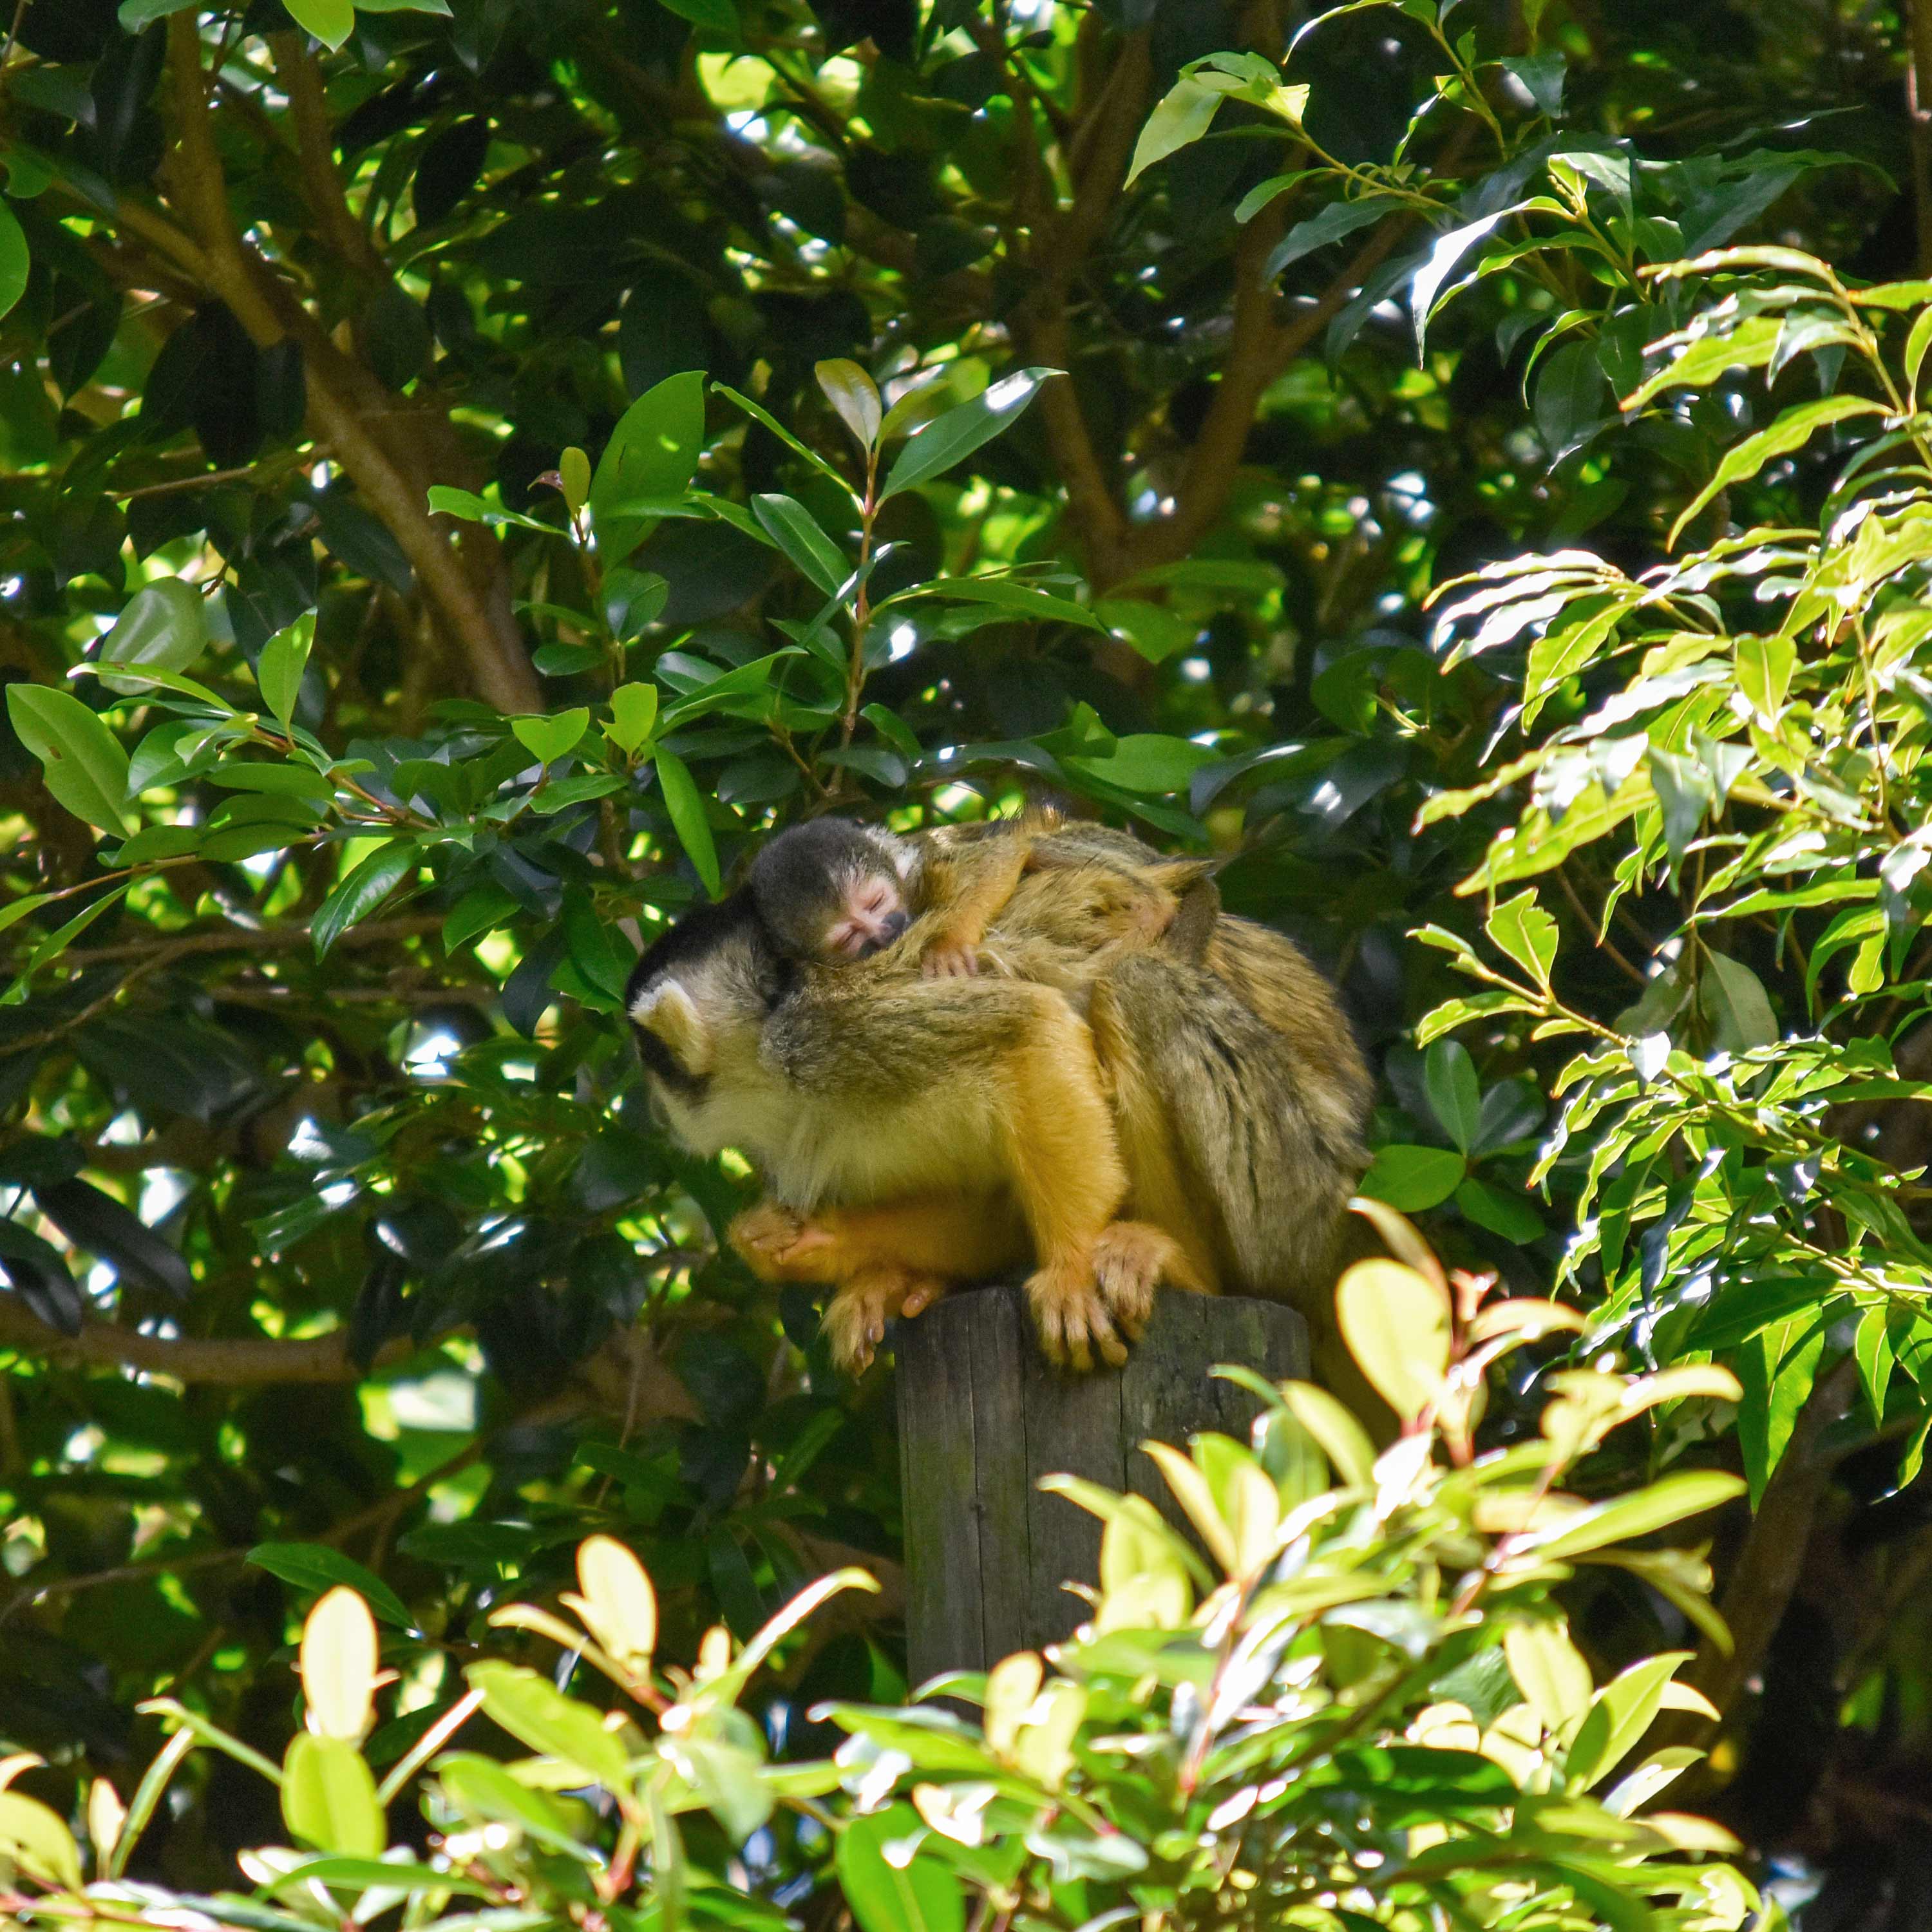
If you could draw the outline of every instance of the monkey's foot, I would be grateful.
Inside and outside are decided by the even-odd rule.
[[[1094,1258],[1084,1264],[1055,1263],[1039,1270],[1025,1284],[1043,1352],[1054,1364],[1084,1372],[1092,1370],[1095,1348],[1109,1366],[1120,1366],[1128,1360],[1128,1342],[1139,1331],[1117,1316],[1099,1282]]]
[[[735,1218],[728,1231],[727,1240],[760,1279],[767,1282],[823,1282],[836,1278],[832,1253],[836,1241],[830,1229],[777,1202],[767,1200]]]
[[[836,1364],[847,1373],[856,1376],[870,1366],[884,1337],[886,1322],[892,1318],[914,1318],[944,1295],[946,1285],[939,1278],[897,1267],[880,1267],[859,1274],[840,1288],[826,1309],[823,1324]]]
[[[1162,1280],[1193,1292],[1206,1292],[1205,1287],[1172,1237],[1151,1225],[1124,1221],[1113,1222],[1102,1232],[1094,1246],[1094,1268],[1100,1291],[1118,1327],[1137,1342],[1153,1312],[1154,1292]]]

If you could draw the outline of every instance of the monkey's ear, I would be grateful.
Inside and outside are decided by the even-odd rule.
[[[711,1070],[714,1047],[710,1029],[684,986],[675,979],[664,978],[653,982],[639,993],[630,1007],[630,1017],[638,1027],[661,1041],[680,1067],[690,1076],[702,1076]]]

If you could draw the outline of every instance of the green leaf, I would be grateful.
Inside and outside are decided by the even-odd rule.
[[[911,1806],[901,1801],[874,1813],[851,1817],[838,1834],[834,1866],[844,1899],[862,1932],[964,1932],[966,1910],[962,1888],[946,1864],[930,1854],[916,1851],[909,1860],[886,1850],[899,1840],[923,1838],[926,1828]]]
[[[1126,791],[1146,795],[1167,795],[1186,792],[1195,772],[1217,755],[1213,750],[1186,739],[1158,734],[1138,734],[1120,738],[1106,756],[1066,758],[1069,768]]]
[[[869,452],[879,442],[884,412],[879,392],[870,375],[859,364],[847,358],[833,358],[818,362],[814,370],[819,386],[862,449]]]
[[[392,1893],[406,1889],[410,1892],[441,1892],[464,1897],[494,1900],[498,1894],[496,1889],[451,1871],[400,1858],[373,1858],[326,1854],[297,1860],[280,1875],[283,1886],[318,1884],[339,1890]]]
[[[1861,1317],[1854,1338],[1854,1356],[1874,1428],[1882,1426],[1887,1390],[1895,1360],[1887,1332],[1888,1310],[1880,1304],[1865,1309]]]
[[[1748,633],[1736,639],[1736,659],[1738,687],[1761,717],[1774,722],[1781,712],[1796,658],[1796,640],[1780,634],[1768,637]]]
[[[736,37],[740,23],[732,0],[659,0],[666,10],[700,28],[728,37]]]
[[[295,1838],[324,1852],[367,1858],[376,1858],[385,1848],[386,1834],[374,1777],[358,1748],[344,1738],[322,1736],[303,1730],[292,1740],[284,1762],[282,1815]]]
[[[1203,137],[1208,131],[1220,105],[1228,98],[1224,90],[1208,86],[1199,76],[1184,75],[1156,106],[1138,138],[1125,184],[1129,186],[1148,167]]]
[[[1906,386],[1916,401],[1918,375],[1928,348],[1932,346],[1932,307],[1929,307],[1915,318],[1906,343],[1903,364]]]
[[[286,733],[291,729],[292,712],[298,696],[314,634],[314,614],[308,612],[268,640],[260,654],[256,667],[256,681],[263,699]]]
[[[436,1768],[447,1798],[460,1814],[514,1826],[552,1848],[568,1852],[580,1851],[561,1806],[546,1794],[520,1784],[499,1762],[475,1754],[458,1752],[440,1760]]]
[[[1612,1543],[1631,1540],[1715,1508],[1743,1492],[1745,1485],[1741,1478],[1724,1472],[1700,1471],[1675,1473],[1634,1492],[1594,1508],[1534,1546],[1538,1557],[1557,1561],[1601,1548]]]
[[[1135,596],[1098,599],[1092,608],[1092,614],[1108,630],[1124,638],[1138,654],[1150,663],[1160,664],[1192,646],[1202,633],[1201,620],[1166,605],[1156,604]]]
[[[603,1726],[601,1712],[560,1694],[546,1677],[535,1671],[495,1659],[470,1665],[464,1673],[472,1688],[482,1693],[484,1712],[532,1750],[554,1758],[586,1782],[596,1781],[613,1792],[628,1792],[632,1782],[626,1750],[618,1737]]]
[[[1463,1156],[1457,1151],[1394,1143],[1376,1150],[1371,1166],[1359,1185],[1358,1192],[1382,1201],[1405,1213],[1414,1213],[1438,1204],[1452,1195],[1465,1178],[1467,1169]]]
[[[0,1845],[28,1873],[43,1883],[79,1892],[84,1882],[77,1848],[66,1823],[49,1806],[21,1792],[0,1790]]]
[[[53,898],[52,892],[40,892],[19,895],[0,907],[0,932],[4,929]]]
[[[1564,1766],[1565,1778],[1574,1790],[1587,1790],[1609,1773],[1640,1740],[1661,1708],[1664,1688],[1691,1652],[1672,1651],[1646,1658],[1628,1668],[1599,1691],[1567,1755]]]
[[[656,686],[643,681],[622,684],[613,692],[610,700],[611,719],[602,727],[604,734],[628,757],[633,756],[650,736],[657,718],[660,696]]]
[[[20,223],[3,200],[0,202],[0,316],[3,316],[16,306],[26,288],[31,266],[28,244]]]
[[[173,671],[183,670],[202,652],[208,636],[203,599],[193,586],[178,578],[164,578],[145,586],[131,598],[100,645],[96,664],[139,664]],[[104,670],[101,680],[116,691],[141,689],[140,684],[124,684]]]
[[[293,20],[333,51],[340,50],[354,30],[354,8],[351,0],[282,0],[284,7]]]
[[[1410,291],[1418,358],[1420,359],[1425,345],[1426,327],[1444,285],[1468,250],[1506,219],[1523,211],[1529,204],[1520,202],[1500,208],[1440,236],[1432,245],[1426,260],[1415,275]]]
[[[7,686],[9,716],[21,740],[41,763],[46,788],[56,800],[76,816],[103,830],[123,836],[127,830],[122,808],[127,795],[128,763],[124,751],[100,718],[71,693],[20,680]]]
[[[621,562],[655,526],[656,518],[636,514],[625,507],[640,500],[676,500],[688,490],[696,472],[704,428],[704,375],[694,370],[672,375],[646,392],[620,418],[596,468],[587,502],[598,548],[607,566]]]
[[[202,4],[202,0],[122,0],[116,17],[124,32],[136,34],[154,20]]]
[[[1666,542],[1672,546],[1686,524],[1721,491],[1756,474],[1767,462],[1804,446],[1820,428],[1852,417],[1885,414],[1884,406],[1876,401],[1852,396],[1833,396],[1786,410],[1766,430],[1745,439],[1726,453],[1713,476],[1675,520]]]
[[[1826,1323],[1810,1310],[1770,1324],[1747,1339],[1734,1362],[1744,1393],[1737,1413],[1738,1434],[1753,1507],[1756,1507],[1790,1438],[1797,1418],[1815,1382],[1824,1346]]]
[[[1513,1244],[1521,1246],[1540,1238],[1547,1232],[1540,1216],[1526,1200],[1505,1195],[1474,1179],[1466,1179],[1458,1186],[1453,1198],[1465,1219]]]
[[[597,914],[590,895],[584,888],[574,886],[566,890],[562,906],[562,926],[571,963],[590,987],[608,995],[613,1002],[622,1003],[634,958],[626,946],[621,948],[612,929]]]
[[[1542,1622],[1510,1623],[1503,1634],[1503,1648],[1511,1676],[1544,1726],[1555,1737],[1568,1737],[1590,1709],[1594,1687],[1589,1667],[1558,1622]]]
[[[1412,1420],[1442,1394],[1452,1344],[1451,1312],[1447,1292],[1440,1284],[1398,1261],[1375,1258],[1355,1263],[1343,1275],[1336,1289],[1336,1321],[1348,1351],[1377,1391],[1405,1422]]]
[[[559,460],[558,474],[566,506],[574,516],[581,512],[587,502],[592,472],[587,454],[581,448],[574,446],[565,448]]]
[[[1429,1048],[1424,1058],[1424,1085],[1430,1105],[1439,1124],[1465,1155],[1468,1154],[1479,1133],[1481,1097],[1480,1085],[1469,1054],[1460,1042],[1440,1040]]]
[[[767,492],[752,497],[752,508],[759,524],[768,532],[780,550],[824,595],[836,596],[853,574],[851,566],[830,538],[820,529],[804,506],[788,494]]]
[[[547,767],[575,748],[589,727],[590,712],[586,707],[577,707],[554,716],[518,716],[509,721],[513,735],[539,764]]]
[[[1714,1043],[1720,1049],[1736,1053],[1774,1043],[1780,1036],[1779,1024],[1762,985],[1750,968],[1724,955],[1708,952],[1704,957],[1705,970],[1699,982],[1700,1010],[1713,1029]]]
[[[415,1628],[415,1621],[397,1594],[369,1568],[324,1544],[307,1542],[266,1542],[250,1549],[245,1560],[298,1588],[320,1594],[331,1588],[344,1585],[360,1594],[375,1615],[394,1626],[406,1630]]]
[[[18,976],[0,1000],[0,1004],[15,1004],[22,997],[28,982],[40,968],[60,955],[78,936],[124,897],[131,887],[132,880],[115,886],[35,945]]]
[[[442,936],[446,952],[454,952],[481,934],[499,927],[514,916],[519,909],[519,902],[504,889],[492,884],[472,888],[451,909],[444,922]]]
[[[1497,906],[1485,921],[1485,929],[1492,942],[1514,962],[1529,973],[1539,988],[1547,992],[1550,986],[1550,971],[1556,955],[1559,931],[1556,919],[1540,907],[1533,888]]]
[[[421,857],[415,840],[400,838],[386,843],[368,856],[332,890],[318,910],[310,929],[317,958],[324,956],[338,938],[376,908],[399,884],[416,869]]]
[[[952,602],[982,602],[1012,610],[1017,616],[1034,621],[1064,621],[1096,631],[1106,627],[1096,610],[1019,578],[987,576],[941,578],[920,586],[892,602],[934,598]]]
[[[1702,387],[1742,369],[1765,365],[1775,352],[1783,326],[1779,316],[1760,315],[1751,317],[1734,328],[1704,334],[1678,351],[1668,364],[1646,379],[1620,406],[1627,412],[1639,409],[1665,388],[1677,386]]]
[[[1291,229],[1269,256],[1262,272],[1269,279],[1316,250],[1379,220],[1404,205],[1400,196],[1371,194],[1357,199],[1334,202]]]
[[[715,845],[701,799],[687,766],[674,754],[660,748],[653,759],[666,807],[683,848],[713,899],[722,896],[722,881]]]
[[[1043,382],[1062,373],[1051,368],[1030,367],[1009,374],[991,385],[982,396],[950,410],[910,437],[896,458],[880,495],[880,502],[944,473],[1004,430],[1025,410]]]
[[[713,385],[716,392],[764,426],[791,449],[850,495],[850,487],[839,472],[820,454],[811,448],[757,402],[722,382]],[[890,434],[893,417],[908,400],[904,398],[892,412],[889,412],[883,428],[885,434]]]

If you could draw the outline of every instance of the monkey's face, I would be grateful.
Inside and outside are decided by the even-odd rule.
[[[909,922],[898,877],[868,871],[845,876],[822,935],[821,947],[824,956],[859,959],[879,950],[902,934]]]
[[[915,859],[913,847],[886,832],[836,818],[824,818],[789,828],[769,842],[752,865],[748,886],[766,930],[782,957],[828,963],[863,958],[889,944],[909,923],[905,880]]]

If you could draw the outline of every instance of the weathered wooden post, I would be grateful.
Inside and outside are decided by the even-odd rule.
[[[1061,1472],[1146,1496],[1178,1522],[1167,1487],[1138,1445],[1151,1437],[1184,1446],[1190,1434],[1214,1429],[1244,1439],[1259,1405],[1254,1396],[1208,1372],[1216,1364],[1243,1364],[1272,1380],[1308,1374],[1306,1330],[1300,1316],[1280,1304],[1163,1291],[1148,1330],[1125,1369],[1078,1376],[1054,1372],[1040,1354],[1021,1289],[1003,1286],[958,1294],[901,1328],[897,1342],[898,1393],[908,1573],[908,1659],[914,1683],[946,1669],[982,1669],[1011,1652],[1060,1640],[1082,1621],[1083,1605],[1060,1587],[1065,1581],[1095,1580],[1101,1527],[1085,1510],[1036,1487],[1040,1477]]]

